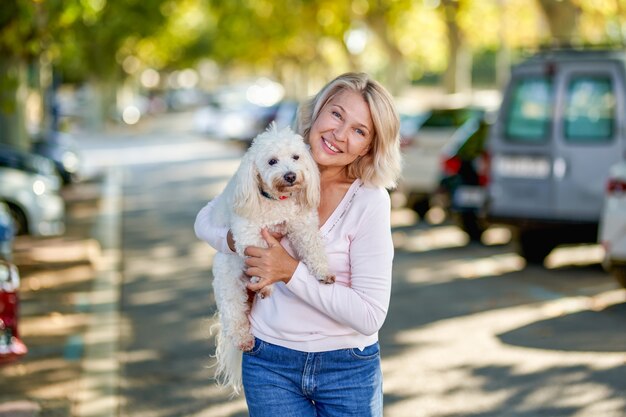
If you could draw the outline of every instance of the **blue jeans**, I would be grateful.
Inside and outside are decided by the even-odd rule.
[[[379,345],[375,343],[361,351],[355,348],[313,353],[297,351],[271,344],[256,338],[254,349],[243,354],[243,385],[250,417],[342,417],[346,416],[365,417],[382,417],[383,400]]]

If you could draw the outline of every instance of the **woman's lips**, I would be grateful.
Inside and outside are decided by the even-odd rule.
[[[333,154],[341,153],[341,151],[334,146],[334,145],[322,137],[322,142],[326,150],[331,152]]]

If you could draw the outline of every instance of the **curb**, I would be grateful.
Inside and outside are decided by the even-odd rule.
[[[17,400],[15,401],[11,401],[0,403],[0,417],[35,417],[39,415],[41,411],[41,406],[37,403],[32,401],[22,400]]]
[[[121,320],[119,311],[120,287],[122,281],[121,266],[121,249],[122,171],[118,168],[108,168],[105,173],[102,188],[102,198],[96,221],[91,234],[100,243],[101,255],[95,265],[96,273],[90,297],[91,314],[84,338],[84,354],[82,362],[82,373],[78,390],[75,396],[73,417],[113,417],[117,415],[119,406],[119,357],[118,359]]]

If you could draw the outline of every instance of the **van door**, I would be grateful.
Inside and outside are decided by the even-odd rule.
[[[561,64],[556,82],[558,91],[555,109],[554,144],[555,150],[552,168],[555,184],[555,208],[560,217],[564,219],[597,222],[600,216],[603,200],[605,183],[608,176],[610,166],[623,157],[623,143],[620,139],[624,109],[624,98],[625,86],[618,65],[613,62],[597,62],[590,62]]]
[[[497,122],[491,132],[488,144],[491,161],[491,177],[489,187],[489,216],[505,219],[545,219],[551,217],[554,201],[553,182],[551,177],[552,131],[552,119],[554,104],[554,85],[552,76],[545,71],[543,65],[534,65],[519,68],[513,73],[501,107]]]

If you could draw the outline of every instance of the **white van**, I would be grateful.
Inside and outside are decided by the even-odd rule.
[[[624,158],[626,127],[626,54],[619,51],[580,51],[565,50],[540,53],[513,68],[510,81],[506,89],[497,120],[490,132],[487,146],[490,157],[490,174],[485,211],[487,222],[511,226],[521,254],[528,262],[541,263],[554,247],[563,243],[595,242],[604,195],[604,189],[610,166]]]
[[[605,191],[605,197],[602,214],[600,220],[600,225],[598,238],[605,251],[605,256],[603,262],[603,267],[610,272],[620,285],[626,289],[626,161],[622,161],[611,167],[609,177],[606,184]]]

